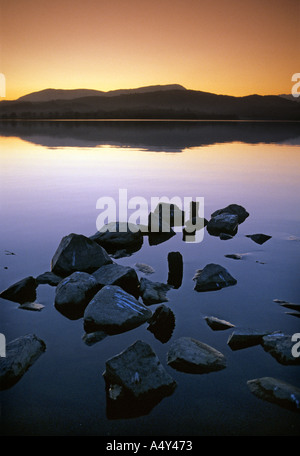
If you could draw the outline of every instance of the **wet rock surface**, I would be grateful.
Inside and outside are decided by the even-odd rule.
[[[112,222],[106,225],[105,225],[98,231],[93,235],[89,238],[94,241],[105,249],[109,253],[115,254],[118,252],[124,252],[118,255],[120,257],[129,255],[137,251],[142,247],[143,241],[143,234],[138,226],[130,223],[122,222]]]
[[[107,285],[117,285],[119,286],[129,293],[138,298],[139,294],[140,283],[135,269],[128,266],[125,266],[114,263],[105,265],[96,270],[93,274],[100,287]]]
[[[226,358],[222,353],[210,346],[204,343],[190,337],[181,337],[172,343],[167,354],[167,364],[177,370],[188,373],[201,374],[220,370],[226,368]]]
[[[51,271],[60,276],[65,277],[77,271],[86,272],[92,272],[106,264],[113,263],[107,252],[102,247],[92,240],[83,235],[71,233],[62,239],[51,261]]]
[[[6,347],[6,357],[0,357],[0,389],[3,390],[10,388],[18,382],[25,373],[34,363],[46,349],[46,345],[44,341],[40,339],[34,334],[31,334],[22,336],[8,343]]]
[[[36,277],[36,281],[37,285],[43,284],[47,284],[51,286],[56,286],[60,283],[59,282],[64,278],[57,275],[50,271],[48,271]]]
[[[37,284],[35,278],[31,276],[29,276],[15,283],[9,287],[5,290],[1,292],[0,297],[4,299],[22,304],[28,302],[32,302],[36,300],[36,290]]]
[[[140,280],[140,294],[145,305],[150,305],[164,302],[168,301],[167,293],[172,287],[168,285],[160,282],[153,282],[146,278],[142,277]]]
[[[224,330],[229,329],[234,327],[234,325],[226,320],[220,319],[218,317],[210,316],[206,316],[205,319],[208,325],[214,330]]]
[[[250,390],[253,394],[261,399],[277,404],[282,407],[289,409],[296,412],[300,412],[300,389],[297,387],[278,379],[270,377],[264,377],[247,381],[247,384]]]
[[[101,288],[94,276],[85,272],[75,272],[68,277],[60,281],[56,289],[55,296],[55,308],[64,315],[69,317],[71,319],[81,318],[87,305],[100,288]]]
[[[134,328],[146,322],[152,316],[152,312],[142,303],[118,286],[113,285],[103,287],[94,297],[87,306],[84,313],[84,328],[87,333],[101,330],[109,334],[117,334]]]
[[[287,365],[300,365],[300,357],[293,356],[292,348],[295,343],[292,339],[292,335],[287,335],[280,333],[275,333],[267,335],[262,338],[261,344],[266,352],[267,352],[277,360],[280,364]]]
[[[199,292],[204,291],[213,291],[218,290],[222,288],[234,285],[237,283],[237,280],[233,278],[227,270],[223,267],[217,264],[210,264],[206,265],[204,269],[196,271],[196,273],[193,279],[196,283],[194,289]]]
[[[138,340],[121,353],[106,361],[106,366],[104,374],[105,381],[111,385],[119,385],[127,392],[131,394],[134,398],[139,399],[150,398],[156,396],[163,397],[172,394],[176,386],[175,380],[168,374],[150,345],[140,340]]]
[[[238,223],[240,224],[244,222],[245,220],[249,215],[249,214],[246,209],[242,206],[237,204],[231,204],[221,209],[216,210],[216,211],[211,214],[211,217],[215,217],[221,214],[232,214],[237,216],[238,218]]]
[[[218,236],[222,233],[233,235],[237,234],[238,224],[238,216],[234,214],[222,213],[214,216],[208,221],[206,228],[209,234]]]

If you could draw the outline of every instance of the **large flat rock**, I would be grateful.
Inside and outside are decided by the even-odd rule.
[[[106,363],[106,369],[104,373],[106,380],[113,384],[119,385],[132,394],[136,398],[141,398],[157,394],[168,395],[174,391],[176,384],[172,377],[168,374],[157,356],[152,349],[150,345],[142,341],[138,340],[121,353],[110,359]]]
[[[109,334],[115,334],[129,330],[139,326],[147,321],[152,316],[152,312],[144,304],[140,302],[132,295],[124,291],[121,287],[114,285],[107,285],[102,288],[94,297],[87,306],[84,313],[84,327],[86,332],[92,332],[101,330]]]

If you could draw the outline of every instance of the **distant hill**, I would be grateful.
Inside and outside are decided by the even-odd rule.
[[[244,97],[236,97],[186,89],[180,85],[153,86],[104,92],[85,89],[71,90],[61,90],[47,89],[43,91],[30,94],[13,101],[0,101],[0,118],[7,119],[190,119],[273,120],[300,120],[300,104],[281,96],[268,96],[252,95]]]
[[[157,91],[176,90],[186,90],[184,87],[176,84],[170,85],[162,85],[148,86],[139,88],[131,89],[124,89],[114,90],[106,92],[97,90],[87,89],[53,89],[51,88],[36,92],[34,92],[18,98],[18,101],[40,102],[60,100],[68,100],[85,97],[92,96],[99,96],[108,97],[121,95],[135,93],[144,93]]]

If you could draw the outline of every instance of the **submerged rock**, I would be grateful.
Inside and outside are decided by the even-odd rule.
[[[223,354],[212,347],[195,339],[188,337],[181,337],[172,343],[167,355],[167,363],[175,369],[183,372],[199,374],[206,373],[223,369],[226,367],[226,359]]]
[[[236,325],[234,325],[229,322],[219,318],[211,316],[206,316],[205,319],[208,325],[214,330],[225,330],[231,328],[232,328]]]
[[[180,252],[169,252],[168,255],[168,285],[170,285],[176,289],[177,289],[181,286],[182,282],[183,274],[183,261],[182,256]]]
[[[19,306],[20,309],[35,311],[41,311],[45,306],[36,302],[26,302],[28,303],[24,303]]]
[[[264,244],[266,241],[272,238],[272,236],[263,234],[257,234],[247,235],[245,236],[251,239],[256,243],[260,245]]]
[[[37,284],[35,278],[29,276],[15,283],[9,287],[5,290],[1,292],[0,296],[1,298],[22,304],[28,302],[32,302],[36,300],[36,292]]]
[[[86,272],[92,272],[106,264],[113,263],[107,252],[102,247],[92,240],[83,235],[72,233],[62,239],[51,261],[51,271],[60,276],[65,277],[77,271]]]
[[[265,351],[275,358],[280,364],[287,365],[300,365],[300,357],[293,356],[292,349],[295,343],[292,339],[292,335],[287,335],[280,333],[275,333],[264,336],[262,339],[261,344]]]
[[[261,399],[277,404],[282,407],[289,409],[293,411],[300,412],[300,390],[299,388],[278,379],[270,377],[264,377],[247,381],[247,384],[250,390],[253,394]]]
[[[108,285],[117,285],[124,289],[127,292],[138,298],[139,294],[139,290],[140,284],[136,271],[132,268],[128,266],[125,266],[114,263],[105,265],[96,270],[93,275],[101,287]]]
[[[164,397],[169,396],[173,393],[177,385],[174,379],[169,375],[152,349],[150,345],[142,341],[138,340],[121,353],[106,361],[106,368],[103,374],[106,383],[107,399],[107,416],[111,419],[130,418],[148,414]]]
[[[94,241],[105,249],[108,253],[112,254],[116,254],[118,252],[123,252],[122,256],[126,256],[131,254],[137,251],[142,247],[143,241],[143,234],[141,231],[139,226],[131,223],[123,222],[112,222],[106,225],[105,225],[98,231],[93,235],[89,238]]]
[[[124,291],[121,287],[115,285],[103,287],[94,297],[87,306],[84,313],[84,328],[87,333],[101,330],[109,334],[117,334],[137,327],[144,323],[152,316],[152,312],[143,304],[138,301],[134,296]]]
[[[168,301],[166,294],[171,288],[169,285],[163,283],[150,281],[149,279],[145,278],[140,278],[140,294],[145,305],[150,305]]]
[[[18,382],[25,373],[46,349],[46,343],[33,334],[22,336],[8,343],[6,347],[6,357],[0,357],[0,389],[3,390],[9,388]]]
[[[226,254],[225,257],[228,258],[234,259],[237,260],[241,260],[243,256],[242,254]]]
[[[193,279],[196,283],[194,289],[199,292],[206,291],[213,291],[218,290],[222,288],[234,285],[237,283],[237,280],[233,278],[227,270],[223,267],[217,264],[210,264],[206,265],[204,269],[196,271],[196,273]]]
[[[171,309],[163,304],[158,306],[152,316],[148,321],[149,325],[147,328],[160,342],[165,343],[170,339],[174,330],[175,326],[175,316]]]
[[[145,274],[151,274],[155,272],[154,268],[153,268],[149,265],[142,263],[136,263],[135,265],[136,269],[137,269],[141,272]]]
[[[215,217],[221,214],[232,214],[237,216],[238,218],[238,223],[240,224],[244,222],[245,220],[249,215],[249,214],[243,206],[236,204],[230,204],[224,208],[217,210],[213,213],[212,212],[211,217]]]
[[[76,319],[81,318],[87,305],[100,288],[100,285],[97,281],[94,276],[85,272],[77,271],[61,281],[56,288],[55,299],[55,308],[70,319]]]

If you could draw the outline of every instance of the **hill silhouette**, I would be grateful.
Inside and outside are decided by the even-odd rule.
[[[47,89],[43,91],[30,94],[14,101],[0,101],[0,118],[5,119],[156,119],[205,119],[256,120],[300,120],[300,107],[299,103],[281,96],[272,96],[251,95],[243,97],[236,97],[186,89],[179,85],[168,85],[164,86],[153,86],[105,92],[82,89],[68,91],[62,90]]]

